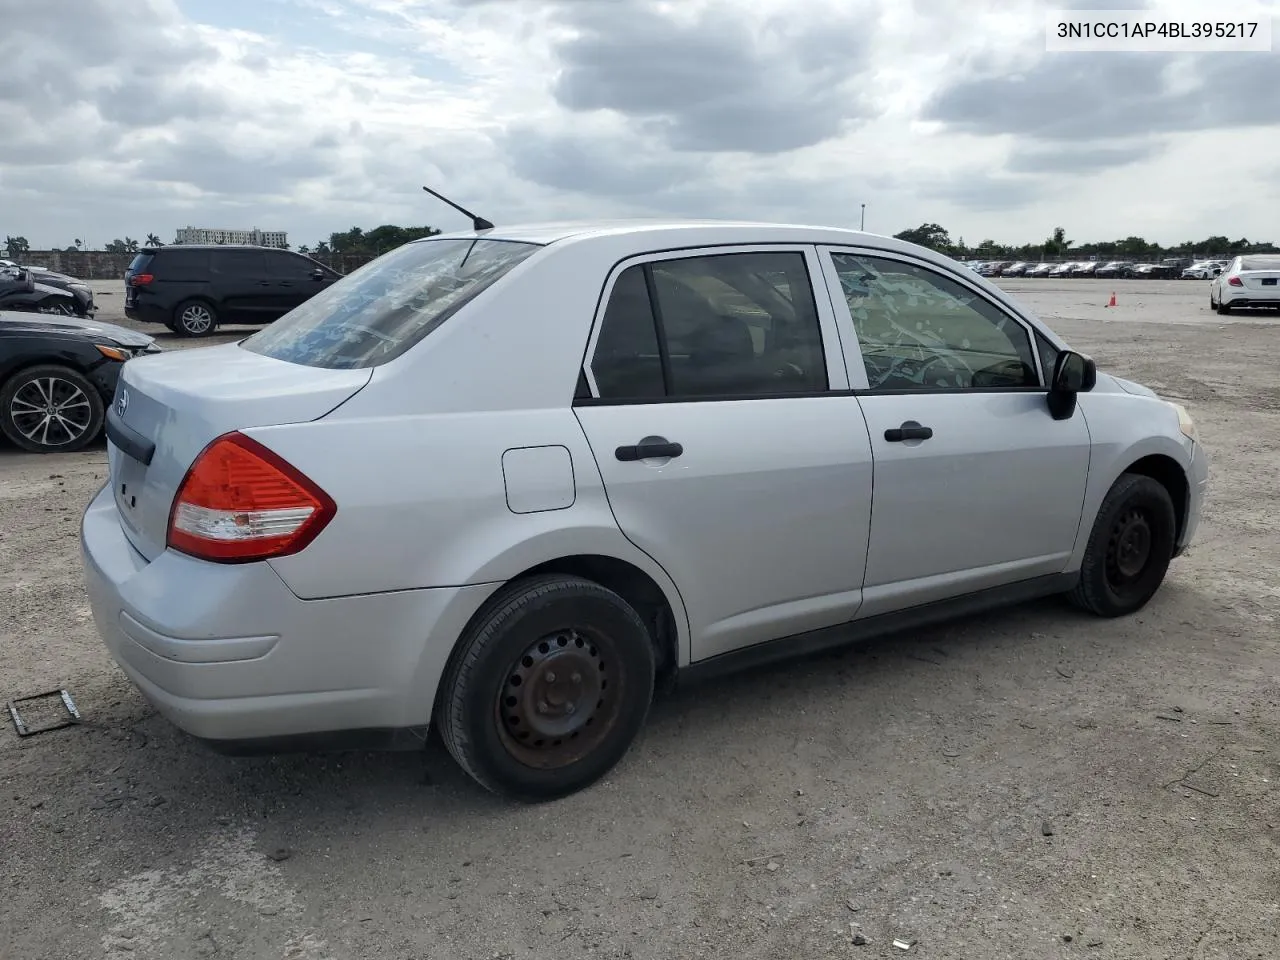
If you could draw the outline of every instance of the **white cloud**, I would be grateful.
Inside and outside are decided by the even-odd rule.
[[[855,225],[865,201],[868,228],[886,233],[931,220],[970,240],[1029,241],[1062,223],[1079,240],[1139,234],[1167,243],[1219,233],[1275,240],[1274,146],[1280,122],[1280,58],[1275,55],[1045,54],[1043,11],[1072,4],[1020,0],[815,0],[801,7],[787,0],[135,0],[126,16],[113,0],[42,0],[42,17],[17,15],[22,0],[0,0],[1,63],[0,233],[25,235],[35,248],[156,233],[166,239],[185,223],[289,229],[293,243],[313,243],[333,231],[387,222],[460,227],[464,220],[419,191],[425,182],[496,221],[651,214],[753,217]]]

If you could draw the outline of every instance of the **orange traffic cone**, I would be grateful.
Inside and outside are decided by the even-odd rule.
[[[1116,295],[1114,291],[1110,294],[1110,299],[1106,306],[1109,307],[1117,307],[1116,299]]]

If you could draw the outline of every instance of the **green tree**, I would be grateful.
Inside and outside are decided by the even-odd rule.
[[[147,247],[160,247],[164,245],[162,241],[158,237],[158,236],[152,233],[148,233],[146,238],[145,245]]]
[[[10,257],[17,258],[23,257],[29,252],[30,248],[29,244],[26,238],[21,236],[6,236],[5,241],[5,246]]]
[[[416,226],[404,227],[385,223],[366,232],[361,227],[353,227],[344,232],[331,234],[328,243],[333,252],[340,254],[364,254],[377,255],[396,248],[410,241],[440,233],[439,229],[428,226]]]
[[[938,224],[934,223],[926,223],[914,228],[908,229],[894,235],[895,238],[929,248],[942,253],[951,253],[952,247],[948,231]]]
[[[1064,228],[1059,226],[1054,228],[1050,236],[1042,246],[1046,256],[1055,256],[1059,257],[1065,255],[1072,244],[1066,238]]]

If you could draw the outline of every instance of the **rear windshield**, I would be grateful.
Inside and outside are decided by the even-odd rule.
[[[430,333],[466,303],[541,247],[535,244],[489,239],[443,239],[411,242],[364,265],[241,343],[242,347],[262,355],[307,366],[350,369],[377,366],[400,355]]]
[[[1244,271],[1271,271],[1280,270],[1280,256],[1255,256],[1243,257],[1240,269]]]

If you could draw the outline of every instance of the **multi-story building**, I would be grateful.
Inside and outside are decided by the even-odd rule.
[[[287,233],[283,231],[263,231],[255,227],[250,230],[236,230],[188,227],[177,229],[175,244],[245,244],[272,247],[287,248]]]

